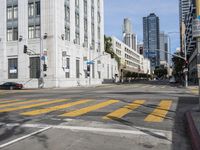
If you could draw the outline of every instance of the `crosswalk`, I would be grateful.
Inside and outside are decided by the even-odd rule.
[[[56,115],[62,118],[70,118],[83,116],[87,116],[88,113],[98,111],[102,109],[106,109],[105,115],[102,115],[101,118],[102,120],[106,121],[124,118],[135,111],[142,108],[144,109],[146,104],[149,103],[147,100],[141,99],[132,100],[129,104],[125,103],[119,100],[113,99],[96,100],[94,99],[41,99],[36,100],[10,100],[0,101],[0,113],[6,113],[13,112],[22,116],[27,117],[45,115],[49,113],[57,112]],[[156,123],[163,122],[167,116],[169,111],[172,107],[172,100],[160,99],[162,100],[156,101],[155,107],[151,108],[151,112],[145,116],[143,120],[146,122],[152,122]],[[113,107],[111,109],[107,107]]]

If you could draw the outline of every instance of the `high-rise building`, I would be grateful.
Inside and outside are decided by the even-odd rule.
[[[184,22],[188,13],[189,13],[190,3],[191,5],[191,0],[179,0],[179,18],[180,34],[180,39],[181,51],[184,52],[184,44],[185,28],[185,24]]]
[[[189,11],[185,17],[184,23],[185,25],[185,49],[188,62],[188,67],[189,73],[188,71],[189,79],[190,81],[196,84],[198,83],[198,66],[197,68],[198,60],[198,40],[195,36],[192,27],[194,23],[193,21],[197,21],[197,14],[199,6],[198,4],[198,7],[196,3],[197,1],[195,0],[191,0],[190,3]]]
[[[137,38],[136,34],[133,33],[132,28],[132,23],[130,19],[126,18],[124,19],[123,32],[123,42],[130,47],[135,50],[137,49]]]
[[[0,82],[13,81],[23,83],[27,87],[38,87],[38,83],[42,83],[44,87],[61,87],[83,85],[88,84],[88,78],[90,77],[90,83],[98,84],[102,82],[102,61],[101,61],[104,48],[104,17],[103,0],[2,0],[0,7],[0,23],[1,21],[0,32]],[[88,76],[88,72],[87,61],[90,65],[89,77]]]
[[[144,55],[145,57],[150,59],[151,65],[151,70],[153,71],[155,68],[156,67],[160,65],[159,48],[160,50],[159,30],[159,17],[158,17],[153,13],[152,12],[149,16],[145,17],[143,17],[143,33],[144,51]]]
[[[167,65],[168,63],[168,51],[169,53],[168,44],[168,35],[163,32],[160,32],[160,65],[169,66]]]

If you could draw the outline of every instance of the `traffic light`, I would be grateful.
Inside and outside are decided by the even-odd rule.
[[[91,65],[87,64],[87,75],[89,78],[90,74],[90,66]]]
[[[27,53],[27,49],[28,49],[26,44],[25,46],[24,44],[24,53],[26,54]]]
[[[45,64],[43,64],[43,71],[47,71],[47,65]]]

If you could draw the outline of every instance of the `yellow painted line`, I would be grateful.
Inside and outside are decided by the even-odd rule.
[[[21,102],[18,102],[6,104],[1,104],[0,107],[1,108],[12,106],[14,106],[19,105],[32,103],[37,102],[43,101],[46,99],[42,99],[40,100],[29,100]]]
[[[119,102],[119,100],[109,100],[95,105],[90,106],[77,110],[73,111],[60,115],[61,116],[70,117],[74,117],[78,116],[83,115],[89,112],[102,108],[115,103]]]
[[[172,105],[172,101],[170,100],[162,100],[159,104],[157,108],[155,109],[154,110],[151,114],[146,117],[144,121],[149,122],[162,122],[167,114],[169,109],[170,109],[171,105]]]
[[[2,100],[1,99],[0,104],[10,103],[15,102],[26,101],[23,99],[21,100]]]
[[[141,105],[145,103],[145,100],[136,100],[132,102],[132,103],[125,106],[117,110],[110,113],[104,117],[102,118],[105,119],[120,118],[121,118],[135,109],[136,109],[141,106]]]
[[[12,108],[8,108],[0,110],[0,113],[7,112],[9,112],[19,110],[31,108],[45,105],[57,103],[66,101],[69,99],[61,99],[57,100],[53,100],[45,102],[43,102],[35,104],[22,106]]]
[[[90,101],[92,100],[81,100],[79,101],[73,102],[65,104],[52,107],[41,109],[31,111],[27,112],[21,113],[22,115],[33,116],[47,113],[58,110],[63,109],[77,105],[89,102]]]

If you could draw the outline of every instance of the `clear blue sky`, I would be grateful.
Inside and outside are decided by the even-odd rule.
[[[111,36],[115,36],[120,39],[121,39],[122,35],[122,32],[123,18],[130,18],[132,21],[133,26],[133,30],[138,36],[138,41],[142,41],[143,39],[143,31],[142,18],[148,15],[153,12],[160,18],[160,31],[164,31],[165,33],[172,32],[176,31],[179,32],[179,1],[177,0],[104,0],[105,12],[105,34]],[[170,34],[171,40],[171,45],[172,53],[178,47],[180,47],[179,40],[179,34]]]

